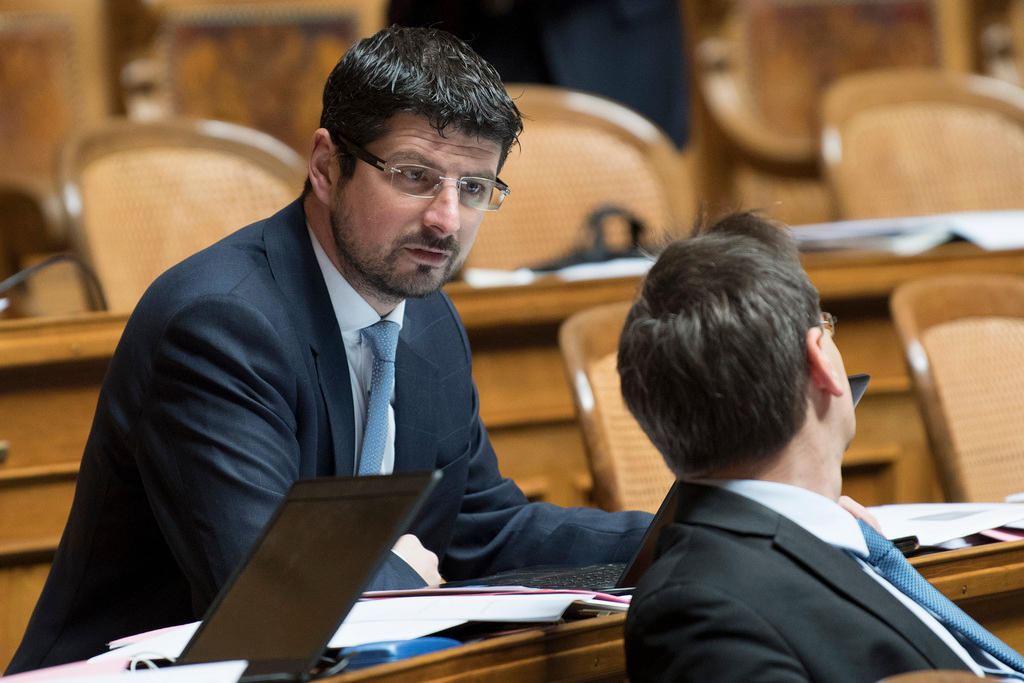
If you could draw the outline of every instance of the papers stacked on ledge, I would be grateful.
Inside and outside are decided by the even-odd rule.
[[[924,504],[903,504],[878,506],[869,508],[878,520],[885,535],[891,539],[916,535],[920,546],[935,546],[949,549],[971,545],[968,537],[994,530],[1005,530],[995,536],[1000,540],[1009,540],[1024,536],[1014,530],[1024,530],[1024,503],[928,503]]]
[[[805,252],[850,249],[885,251],[899,255],[911,255],[923,252],[958,236],[988,250],[1024,248],[1024,210],[962,212],[923,216],[854,220],[794,226],[793,232],[801,250]]]

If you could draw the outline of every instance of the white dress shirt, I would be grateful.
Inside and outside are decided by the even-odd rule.
[[[355,474],[358,470],[358,456],[361,451],[369,397],[373,358],[373,353],[369,343],[362,338],[361,330],[383,319],[391,320],[401,327],[404,319],[405,301],[400,302],[387,316],[381,317],[352,287],[331,262],[307,223],[309,235],[331,302],[342,336],[345,348],[351,382],[354,413],[355,455]],[[393,390],[388,410],[388,433],[380,474],[389,474],[393,472],[395,455],[394,444],[395,435],[394,394]],[[338,475],[348,475],[339,471]]]
[[[782,515],[826,543],[847,552],[858,562],[864,571],[903,604],[948,646],[976,675],[983,676],[984,670],[952,633],[926,609],[901,592],[866,562],[869,552],[857,520],[836,502],[807,489],[783,483],[758,480],[702,480],[694,483],[714,485],[752,500]],[[990,661],[987,666],[1006,671],[1005,666],[978,650],[977,654]]]

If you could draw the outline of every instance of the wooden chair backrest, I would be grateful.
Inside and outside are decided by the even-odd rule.
[[[112,86],[106,70],[107,52],[103,0],[0,0],[0,177],[0,212],[4,217],[4,225],[0,225],[0,276],[21,266],[18,259],[31,251],[59,247],[66,236],[57,198],[55,171],[61,147],[73,132],[102,120],[112,112]]]
[[[1002,501],[1007,495],[1024,491],[1024,421],[1020,420],[1024,404],[1024,278],[1010,275],[982,274],[954,274],[909,282],[895,288],[890,301],[891,313],[919,405],[942,489],[948,501]]]
[[[881,68],[940,66],[944,61],[936,0],[741,0],[729,3],[683,0],[695,57],[695,82],[717,126],[749,156],[780,163],[807,163],[816,159],[818,147],[818,104],[823,88],[846,74]]]
[[[149,122],[114,120],[76,136],[67,147],[60,163],[64,200],[76,249],[92,266],[102,284],[110,311],[130,311],[146,288],[163,270],[248,223],[267,217],[298,196],[305,178],[305,165],[291,148],[263,133],[225,122],[177,119]]]
[[[524,116],[524,127],[519,146],[512,149],[499,175],[512,189],[499,211],[487,213],[466,265],[471,267],[509,269],[533,266],[560,258],[591,242],[585,219],[595,210],[606,205],[620,206],[639,218],[646,227],[645,240],[658,243],[684,225],[688,228],[694,212],[693,191],[682,159],[668,136],[638,113],[608,99],[554,86],[509,83],[506,87]],[[628,246],[627,229],[609,230],[609,247],[618,248]]]
[[[675,478],[666,465],[660,453],[650,441],[626,406],[621,395],[616,363],[618,340],[631,302],[622,302],[593,307],[570,316],[560,328],[559,342],[575,404],[594,483],[594,498],[597,505],[606,510],[640,509],[655,513]]]
[[[141,93],[142,99],[150,98],[152,110],[137,109],[141,116],[165,115],[223,120],[260,130],[281,140],[306,157],[320,117],[323,87],[329,73],[352,44],[384,27],[386,6],[385,0],[362,0],[247,2],[165,0],[155,12],[154,50],[145,80],[152,81],[153,94]]]
[[[935,70],[898,70],[856,75],[835,84],[825,95],[823,106],[822,159],[844,219],[917,215],[974,210],[1021,209],[1021,189],[1024,185],[1024,91],[1005,82],[980,76]]]

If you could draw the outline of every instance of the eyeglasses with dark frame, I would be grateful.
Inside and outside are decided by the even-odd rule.
[[[838,321],[837,317],[827,312],[821,312],[821,320],[819,320],[818,324],[828,331],[833,338],[835,337],[838,327]]]
[[[438,195],[445,180],[455,181],[460,204],[468,208],[485,211],[496,211],[510,192],[509,186],[498,178],[493,179],[469,176],[455,177],[445,177],[437,169],[417,164],[392,164],[380,158],[338,133],[335,135],[355,156],[388,176],[391,187],[404,195],[421,198],[432,198]]]

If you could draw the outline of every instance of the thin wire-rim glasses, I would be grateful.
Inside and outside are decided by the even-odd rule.
[[[347,146],[355,156],[388,176],[390,186],[403,195],[421,198],[432,198],[438,195],[445,180],[455,181],[460,204],[468,208],[485,211],[495,211],[500,207],[505,197],[510,194],[509,186],[498,178],[493,179],[469,176],[455,177],[445,177],[436,169],[418,164],[392,164],[380,158],[336,132],[336,137]]]
[[[836,336],[838,325],[838,318],[832,314],[827,312],[821,312],[821,319],[818,324],[828,331],[833,338]]]

